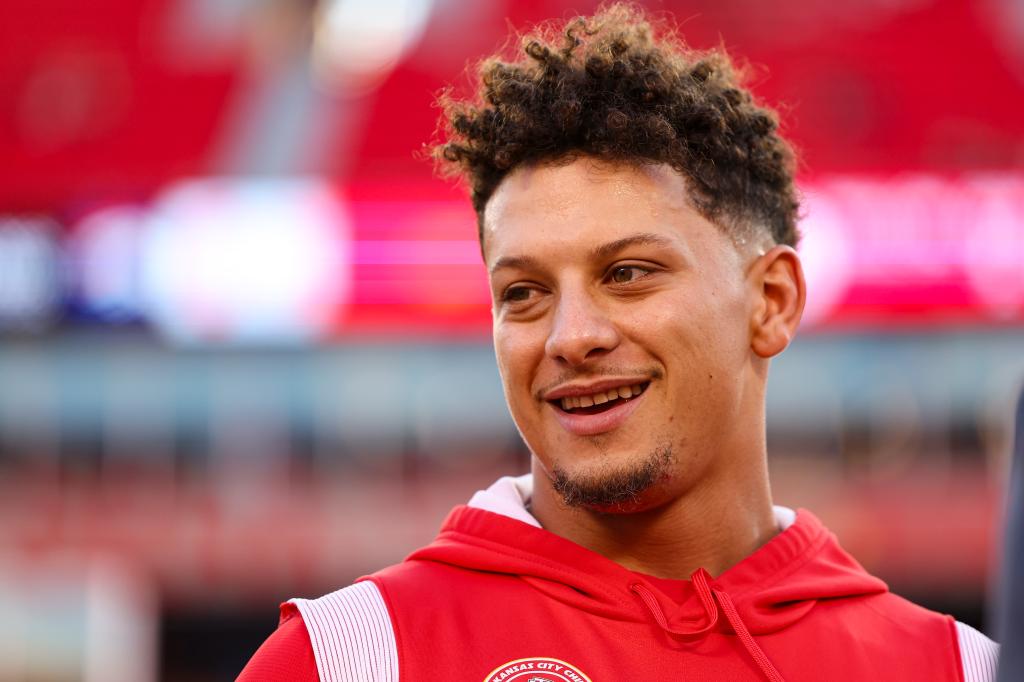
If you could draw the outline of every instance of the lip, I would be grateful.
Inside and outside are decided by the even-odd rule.
[[[598,382],[587,384],[573,384],[562,386],[543,395],[542,399],[546,401],[557,401],[564,397],[591,395],[598,392],[605,392],[610,389],[647,383],[651,381],[649,377],[622,377],[624,378],[606,379]]]
[[[641,394],[600,413],[590,415],[569,413],[559,409],[556,405],[549,403],[548,407],[552,410],[556,419],[565,430],[577,436],[593,436],[611,431],[619,427],[629,418],[649,392],[650,385]],[[584,395],[603,389],[595,388],[601,384],[597,384],[580,393],[563,393],[557,392],[559,397],[574,395]],[[609,384],[606,388],[611,388],[614,384]]]

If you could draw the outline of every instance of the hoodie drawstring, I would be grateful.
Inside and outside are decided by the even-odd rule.
[[[783,678],[760,647],[745,625],[727,593],[719,590],[713,590],[727,619],[751,656],[770,682],[784,682]]]
[[[758,644],[743,621],[728,594],[721,590],[711,588],[708,581],[710,576],[705,569],[700,569],[691,576],[691,582],[694,587],[708,617],[708,622],[705,626],[691,630],[680,630],[670,627],[664,613],[655,597],[647,587],[640,583],[631,584],[631,590],[637,594],[656,620],[660,627],[671,634],[682,636],[700,635],[712,630],[718,623],[719,605],[727,620],[752,658],[769,682],[785,682],[784,679]]]

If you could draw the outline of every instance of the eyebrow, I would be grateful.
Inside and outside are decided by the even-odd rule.
[[[664,236],[654,233],[639,233],[594,247],[589,253],[590,259],[601,260],[608,258],[629,247],[640,245],[651,245],[667,247],[671,244],[671,240]],[[539,263],[535,258],[528,256],[505,256],[498,259],[490,269],[492,274],[498,270],[505,268],[532,269],[538,267]]]
[[[528,256],[505,256],[498,259],[489,271],[492,274],[498,270],[507,268],[518,269],[535,269],[538,264],[537,260]]]
[[[629,236],[598,246],[591,250],[590,255],[592,259],[602,259],[610,257],[627,248],[632,246],[645,245],[651,245],[667,247],[671,244],[671,240],[664,236],[654,233],[639,233],[634,235]]]

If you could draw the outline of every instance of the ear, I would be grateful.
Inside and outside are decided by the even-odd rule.
[[[748,273],[754,299],[751,321],[751,349],[761,358],[769,358],[779,354],[786,348],[794,337],[805,305],[806,287],[800,258],[793,248],[785,245],[777,245],[755,261]]]

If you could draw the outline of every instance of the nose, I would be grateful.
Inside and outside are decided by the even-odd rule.
[[[620,333],[608,315],[590,296],[583,292],[572,292],[563,290],[556,305],[552,325],[545,346],[547,355],[571,367],[576,367],[608,353],[620,343]]]

